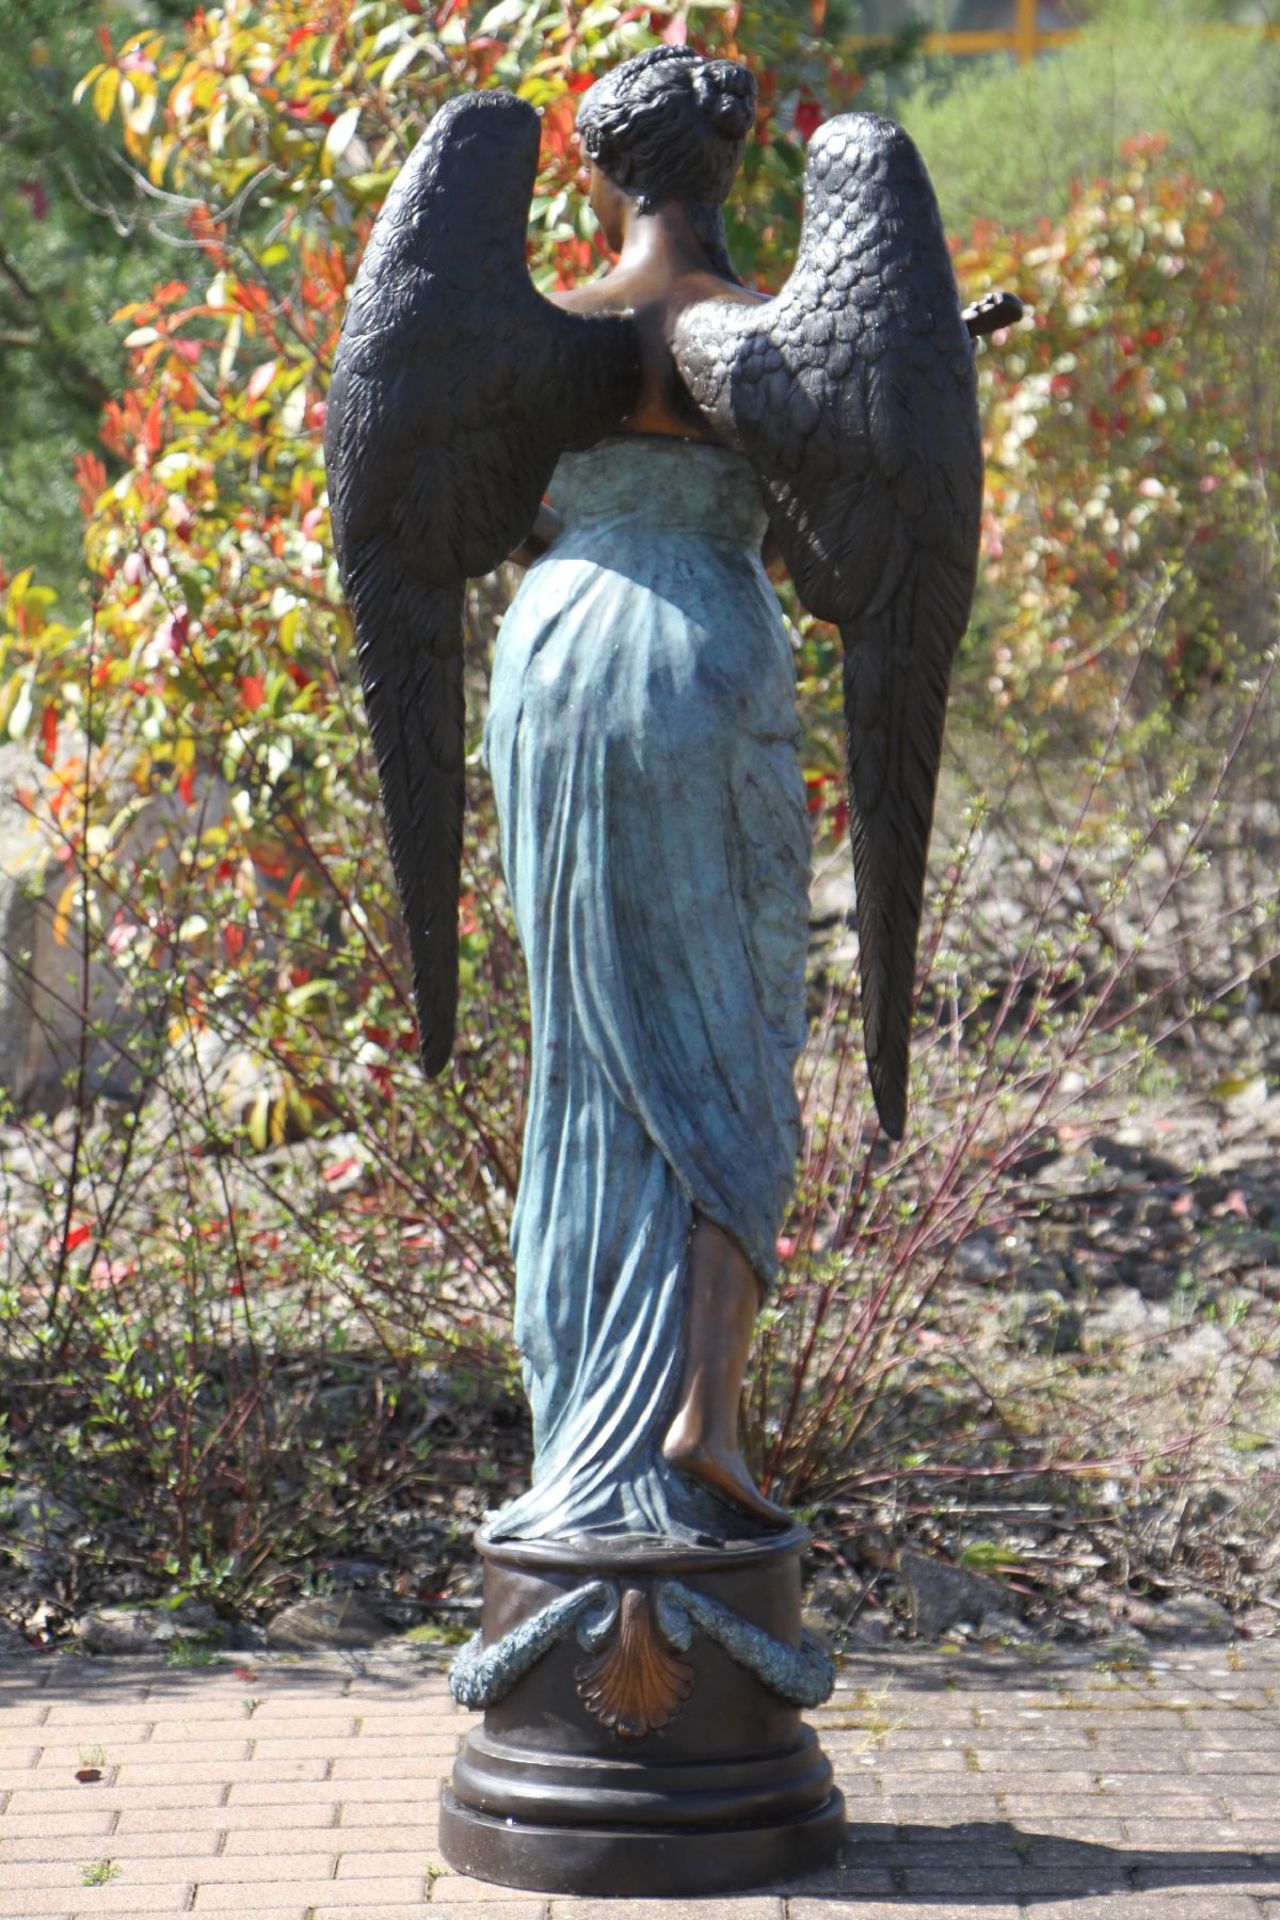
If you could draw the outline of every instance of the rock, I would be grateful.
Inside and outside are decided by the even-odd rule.
[[[227,1649],[236,1652],[251,1653],[265,1651],[269,1645],[269,1637],[266,1629],[253,1622],[238,1619],[227,1627],[224,1644]]]
[[[354,1589],[339,1595],[313,1595],[291,1604],[273,1619],[267,1627],[268,1645],[273,1648],[297,1651],[364,1648],[388,1635],[388,1625],[379,1613]]]
[[[107,1656],[122,1656],[163,1650],[178,1642],[221,1638],[221,1622],[212,1607],[200,1601],[186,1600],[174,1608],[106,1606],[92,1610],[74,1622],[73,1633],[89,1653]]]
[[[1033,1294],[1020,1294],[1017,1299],[1022,1308],[1018,1333],[1019,1343],[1034,1353],[1049,1355],[1078,1352],[1082,1346],[1083,1323],[1080,1313],[1068,1306],[1059,1292],[1047,1290]]]
[[[996,1245],[993,1236],[986,1232],[975,1232],[956,1243],[951,1253],[951,1261],[956,1276],[963,1280],[981,1284],[992,1284],[1006,1278],[1011,1270],[1009,1261]]]
[[[1144,1625],[1146,1633],[1152,1638],[1218,1642],[1231,1639],[1234,1633],[1232,1617],[1217,1601],[1198,1595],[1185,1595],[1170,1600],[1152,1610],[1152,1616]]]
[[[842,1625],[851,1619],[863,1602],[864,1588],[858,1580],[827,1571],[821,1571],[814,1576],[806,1595],[806,1607],[828,1626],[832,1621]]]
[[[158,1643],[155,1631],[158,1617],[150,1610],[108,1606],[93,1611],[77,1619],[72,1631],[88,1652],[101,1655],[128,1655],[153,1651]]]
[[[1006,1609],[984,1612],[978,1624],[979,1638],[1021,1644],[1032,1641],[1036,1636],[1019,1615]]]
[[[88,1087],[92,1094],[128,1098],[136,1088],[138,1067],[125,1057],[149,1023],[148,1010],[102,940],[94,940],[86,971],[74,913],[75,875],[59,857],[60,845],[49,824],[45,795],[50,773],[23,742],[0,744],[0,1088],[19,1106],[56,1111],[67,1099],[66,1077],[78,1062],[82,996],[93,1029],[86,1056]]]
[[[907,1592],[917,1636],[931,1640],[962,1622],[974,1626],[987,1615],[1015,1612],[1018,1600],[1000,1582],[913,1551],[903,1550],[899,1560],[900,1575]]]
[[[1274,1236],[1266,1232],[1218,1227],[1206,1232],[1191,1252],[1190,1261],[1197,1280],[1204,1280],[1266,1268],[1275,1258],[1276,1249]]]
[[[1150,1308],[1142,1293],[1135,1287],[1120,1287],[1109,1292],[1104,1303],[1089,1313],[1086,1323],[1091,1345],[1101,1342],[1121,1341],[1135,1338],[1150,1330],[1152,1317]]]
[[[853,1649],[871,1649],[882,1648],[893,1639],[891,1627],[881,1612],[873,1613],[864,1609],[847,1630],[844,1644]]]
[[[1180,1367],[1193,1366],[1203,1368],[1216,1368],[1231,1351],[1231,1344],[1219,1326],[1206,1322],[1184,1336],[1169,1343],[1167,1351],[1170,1362]]]
[[[64,1539],[83,1529],[85,1524],[82,1516],[73,1508],[39,1486],[21,1483],[0,1493],[0,1526],[9,1529],[24,1543],[37,1544],[46,1539]]]
[[[1067,1290],[1074,1289],[1079,1283],[1080,1275],[1077,1263],[1067,1252],[1049,1252],[1031,1260],[1022,1269],[1019,1276],[1024,1289],[1054,1296],[1061,1300]]]

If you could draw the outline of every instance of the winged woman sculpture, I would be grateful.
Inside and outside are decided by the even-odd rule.
[[[494,1523],[498,1537],[637,1532],[697,1540],[769,1530],[788,1518],[755,1487],[737,1448],[737,1407],[757,1307],[775,1272],[775,1241],[791,1190],[800,1126],[791,1070],[803,1038],[809,859],[790,645],[760,554],[768,529],[808,610],[841,628],[865,1047],[874,1099],[887,1133],[903,1132],[915,957],[950,669],[974,591],[982,476],[973,355],[930,182],[915,147],[895,124],[861,113],[830,120],[810,142],[802,239],[792,275],[776,298],[747,291],[730,262],[721,213],[755,117],[750,70],[673,46],[628,61],[585,94],[578,118],[595,208],[618,262],[601,280],[547,300],[528,281],[524,243],[539,146],[536,114],[509,93],[481,92],[445,105],[402,170],[375,225],[347,313],[329,396],[326,449],[339,569],[351,608],[393,862],[409,931],[424,1069],[438,1074],[453,1049],[463,777],[462,609],[465,584],[525,546],[538,549],[496,641],[486,739],[507,877],[529,973],[534,1064],[516,1218],[517,1330],[534,1417],[534,1483]]]

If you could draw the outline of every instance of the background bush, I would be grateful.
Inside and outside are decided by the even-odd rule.
[[[763,69],[761,128],[730,215],[740,262],[763,285],[779,284],[797,235],[805,132],[823,115],[884,91],[782,0],[662,13],[551,0],[411,7],[398,0],[226,0],[185,27],[115,36],[81,81],[81,113],[111,132],[174,246],[164,275],[116,314],[126,374],[77,464],[91,605],[86,618],[25,565],[6,581],[0,637],[0,730],[32,750],[16,795],[58,875],[49,900],[80,1047],[52,1116],[26,1115],[6,1132],[6,1279],[0,1295],[14,1471],[40,1475],[94,1523],[81,1565],[131,1554],[142,1575],[239,1605],[272,1599],[358,1524],[437,1500],[445,1457],[461,1460],[466,1520],[522,1469],[487,1437],[469,1445],[458,1408],[514,1390],[506,1224],[518,1174],[527,1053],[523,974],[498,873],[492,806],[478,757],[488,645],[512,582],[479,582],[470,600],[470,811],[464,870],[462,1018],[454,1073],[429,1088],[417,1074],[404,942],[389,879],[347,621],[332,560],[320,449],[326,385],[346,291],[377,206],[428,116],[457,89],[501,81],[543,110],[543,157],[533,211],[531,269],[544,287],[576,280],[603,257],[574,185],[573,108],[593,73],[668,35],[748,52]],[[1204,1010],[1236,1008],[1275,959],[1274,876],[1266,850],[1274,615],[1268,357],[1245,239],[1248,201],[1136,103],[1097,110],[1098,76],[1121,59],[1106,36],[1034,71],[903,104],[953,216],[964,296],[1006,280],[1032,301],[1029,320],[981,361],[991,471],[986,576],[944,778],[909,1143],[891,1152],[869,1120],[841,882],[833,945],[815,948],[812,1039],[801,1072],[807,1138],[779,1308],[767,1317],[750,1409],[752,1452],[778,1489],[809,1503],[876,1482],[904,1450],[899,1414],[958,1244],[1020,1208],[1011,1174],[1084,1097],[1141,1090]],[[820,878],[847,872],[834,637],[802,620],[798,660]],[[1012,1474],[1063,1470],[1119,1446],[1120,1412],[1072,1425],[1044,1392],[1001,1457]],[[1032,154],[1092,86],[1099,165],[1070,186],[1062,153]],[[131,1018],[99,1034],[85,984],[91,964],[110,971]],[[1012,101],[1002,201],[983,202],[986,163]],[[979,1466],[995,1442],[979,1420],[965,1457]],[[113,1054],[105,1101],[91,1063],[101,1045]]]

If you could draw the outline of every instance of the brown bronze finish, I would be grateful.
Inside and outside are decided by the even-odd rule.
[[[637,1739],[669,1725],[685,1705],[693,1688],[694,1669],[666,1644],[656,1622],[647,1589],[632,1587],[623,1592],[616,1638],[605,1651],[577,1668],[575,1676],[578,1696],[597,1720],[624,1739]]]
[[[737,1430],[740,1399],[760,1297],[760,1286],[745,1253],[725,1231],[706,1218],[698,1218],[690,1238],[685,1354],[679,1407],[663,1442],[663,1456],[683,1473],[704,1483],[715,1493],[770,1525],[785,1526],[790,1518],[788,1511],[759,1492],[739,1451]]]
[[[590,1683],[582,1685],[583,1651],[571,1636],[546,1654],[467,1738],[442,1804],[440,1836],[445,1858],[456,1870],[499,1883],[556,1893],[694,1896],[748,1887],[831,1864],[844,1840],[844,1807],[819,1744],[797,1709],[780,1700],[703,1633],[695,1632],[690,1649],[675,1656],[691,1675],[665,1721],[638,1727],[643,1710],[615,1712],[615,1725],[596,1712]],[[612,1650],[631,1675],[612,1691],[615,1702],[653,1704],[657,1684],[638,1675],[660,1644],[653,1599],[660,1582],[675,1576],[794,1647],[800,1640],[800,1552],[807,1535],[796,1526],[770,1540],[707,1548],[643,1539],[530,1543],[479,1539],[485,1565],[483,1633],[490,1645],[557,1596],[603,1574],[618,1575],[625,1589],[615,1636],[593,1666],[597,1691]]]

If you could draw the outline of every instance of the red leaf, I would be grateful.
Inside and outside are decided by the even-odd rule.
[[[148,409],[143,422],[143,442],[148,456],[153,456],[159,452],[163,444],[163,421],[160,401],[156,400]]]
[[[304,871],[300,870],[293,877],[287,890],[285,904],[290,907],[295,901],[306,883],[307,876]]]
[[[794,125],[796,130],[806,142],[811,139],[818,127],[822,125],[825,117],[816,99],[806,91],[801,96],[794,111]]]
[[[52,703],[46,705],[42,718],[40,733],[40,753],[46,767],[52,765],[57,740],[58,726],[57,715]]]
[[[262,676],[251,675],[243,678],[241,682],[241,691],[246,707],[251,711],[261,708],[265,698],[265,686]]]
[[[321,1170],[321,1178],[331,1182],[340,1179],[357,1168],[359,1164],[357,1157],[351,1156],[328,1165]]]
[[[228,957],[232,961],[236,960],[244,949],[246,936],[243,929],[233,924],[229,924],[223,928],[223,944]]]
[[[69,1228],[66,1235],[65,1243],[60,1243],[58,1235],[52,1236],[47,1244],[50,1253],[56,1254],[61,1244],[66,1252],[73,1251],[92,1237],[93,1229],[86,1223],[77,1223]]]
[[[107,483],[107,475],[105,465],[99,457],[91,453],[80,453],[72,464],[79,497],[81,512],[86,518],[92,513],[99,495],[104,491]]]
[[[188,768],[180,775],[177,785],[177,790],[184,803],[189,806],[193,803],[194,791],[194,769]]]

